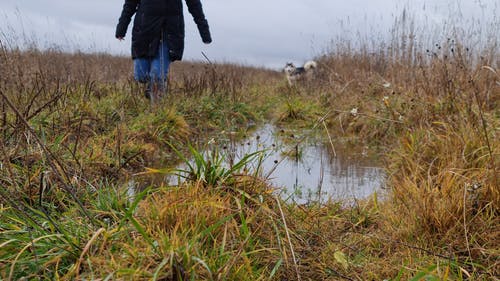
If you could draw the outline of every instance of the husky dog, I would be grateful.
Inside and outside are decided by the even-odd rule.
[[[317,63],[314,61],[309,61],[305,63],[303,67],[297,67],[292,63],[287,63],[284,69],[285,74],[289,84],[291,87],[293,81],[304,78],[304,77],[309,78],[313,77],[314,71],[317,67]]]

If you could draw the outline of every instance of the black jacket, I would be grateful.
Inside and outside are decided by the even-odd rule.
[[[116,38],[124,38],[133,15],[136,14],[132,31],[132,58],[154,57],[157,54],[159,43],[162,37],[166,37],[169,48],[170,60],[174,61],[182,59],[184,48],[184,41],[185,33],[183,11],[183,6],[181,0],[126,0],[116,30]],[[211,37],[207,20],[205,18],[200,0],[185,0],[189,11],[192,15],[200,33],[202,39],[204,43],[211,43]]]

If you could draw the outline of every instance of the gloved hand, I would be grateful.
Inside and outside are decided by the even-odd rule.
[[[203,43],[208,44],[210,44],[212,41],[211,35],[208,24],[204,23],[206,24],[199,24],[198,27],[199,32],[202,39]]]

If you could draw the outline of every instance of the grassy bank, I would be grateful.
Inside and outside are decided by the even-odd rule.
[[[319,67],[314,79],[289,87],[281,73],[240,66],[197,63],[174,63],[170,76],[168,97],[158,108],[151,108],[130,76],[130,59],[106,55],[66,54],[57,51],[20,51],[0,49],[1,160],[0,171],[0,278],[7,280],[33,279],[88,280],[393,280],[496,280],[500,272],[498,261],[500,195],[498,185],[499,164],[500,90],[498,47],[494,45],[473,52],[465,45],[446,40],[439,48],[429,50],[409,45],[396,54],[381,46],[380,52],[356,51],[340,46],[318,59]],[[285,128],[317,129],[331,140],[363,145],[378,151],[385,164],[389,194],[385,201],[373,196],[348,208],[340,202],[299,205],[276,198],[272,187],[261,178],[258,170],[259,152],[229,166],[223,147],[225,140],[245,136],[252,124],[274,122]],[[170,186],[158,176],[184,157],[195,159],[186,182],[180,186]],[[129,180],[134,180],[140,187],[134,197],[130,195]],[[214,153],[198,154],[205,149]]]

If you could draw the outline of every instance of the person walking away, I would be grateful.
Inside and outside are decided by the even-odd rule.
[[[171,62],[182,59],[184,50],[185,27],[182,0],[125,0],[116,30],[116,38],[120,40],[124,39],[132,17],[135,15],[132,31],[132,42],[131,51],[134,67],[134,79],[140,83],[146,84],[145,96],[154,104],[166,92],[166,81],[169,68]],[[185,0],[187,7],[197,26],[202,40],[206,44],[210,44],[212,40],[208,23],[205,17],[200,0]]]

